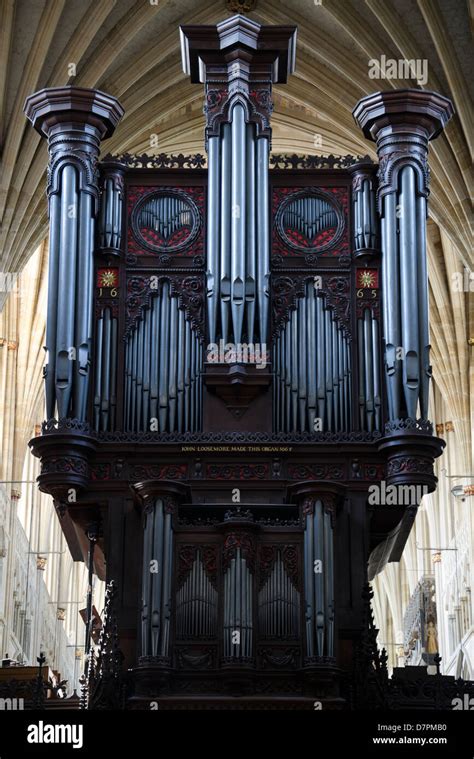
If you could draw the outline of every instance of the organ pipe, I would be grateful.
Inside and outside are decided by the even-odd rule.
[[[247,122],[247,111],[243,103],[237,100],[229,110],[229,122],[221,125],[218,136],[210,137],[208,147],[209,184],[208,189],[208,219],[207,286],[209,337],[211,342],[221,339],[241,343],[244,336],[247,342],[265,343],[268,330],[269,308],[269,225],[268,158],[269,144],[266,136],[257,137],[255,125]]]
[[[378,181],[378,198],[382,236],[383,333],[385,352],[385,373],[390,423],[407,418],[427,420],[429,383],[431,372],[429,357],[428,295],[426,269],[426,228],[427,198],[429,193],[428,142],[439,135],[453,115],[453,107],[448,99],[434,92],[407,89],[402,91],[381,92],[362,98],[352,113],[367,138],[376,142],[379,160]]]
[[[266,580],[258,595],[258,613],[259,635],[265,638],[276,638],[281,637],[288,638],[297,637],[299,632],[299,594],[287,573],[283,562],[280,549],[277,549],[275,560],[269,575]]]
[[[143,309],[139,319],[127,338],[125,345],[125,418],[128,431],[144,431],[175,432],[198,431],[202,423],[202,379],[201,375],[202,347],[185,314],[178,306],[178,299],[170,294],[170,283],[164,280],[161,290],[152,299],[150,307]]]
[[[73,417],[85,422],[89,387],[92,339],[93,259],[95,225],[98,212],[99,189],[97,183],[96,165],[101,139],[111,136],[124,111],[116,99],[98,91],[68,86],[42,90],[28,97],[25,104],[25,113],[37,131],[48,137],[50,159],[48,188],[50,233],[49,284],[46,335],[46,363],[44,372],[47,419]]]
[[[317,294],[313,285],[310,281],[306,286],[305,294],[299,301],[274,342],[274,415],[275,432],[309,431],[322,430],[337,431],[351,428],[350,400],[351,384],[350,341],[330,309],[323,294]],[[319,418],[320,424],[314,425]]]
[[[173,537],[171,519],[171,514],[165,509],[163,499],[158,499],[145,511],[143,567],[142,588],[142,656],[167,657],[169,652],[171,605],[171,590],[173,547]],[[152,572],[152,567],[157,570]]]
[[[101,163],[101,188],[100,207],[98,223],[98,238],[100,251],[104,254],[118,256],[122,252],[123,238],[122,228],[123,224],[124,192],[124,176],[126,167],[118,161],[109,160]]]
[[[308,658],[334,655],[334,580],[333,530],[330,513],[326,511],[322,501],[318,499],[308,499],[304,506],[305,516],[304,545],[304,574],[305,582],[304,586],[306,630],[306,654]]]
[[[359,416],[360,428],[367,431],[381,430],[381,403],[380,380],[380,357],[378,320],[372,309],[366,307],[357,321],[358,340]]]
[[[224,658],[237,661],[251,658],[253,654],[253,605],[252,576],[245,557],[241,553],[241,548],[236,548],[235,557],[231,559],[224,576]]]
[[[356,257],[371,256],[378,252],[380,245],[379,220],[376,211],[377,182],[376,177],[377,165],[368,161],[357,163],[350,167],[349,171],[352,175],[352,199],[353,221],[353,241],[354,253]]]
[[[218,594],[206,574],[202,560],[201,549],[198,547],[190,572],[177,592],[176,601],[176,629],[178,639],[209,638],[213,637],[217,634]]]
[[[117,318],[113,316],[111,308],[105,307],[97,320],[95,352],[95,378],[94,401],[94,428],[99,431],[115,430],[116,404],[117,351],[118,347],[117,333],[118,327]],[[126,396],[129,392],[130,382],[130,373],[126,365]]]

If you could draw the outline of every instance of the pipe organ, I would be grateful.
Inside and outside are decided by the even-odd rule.
[[[151,698],[165,708],[212,699],[213,708],[251,708],[254,703],[312,709],[315,697],[334,709],[346,703],[345,683],[360,664],[368,629],[363,587],[387,562],[399,560],[419,504],[368,507],[368,490],[375,484],[436,486],[432,463],[444,448],[427,419],[430,370],[425,228],[428,194],[427,143],[441,132],[453,109],[443,96],[421,90],[392,90],[363,98],[353,111],[357,123],[376,144],[378,163],[366,157],[281,155],[271,152],[272,88],[285,83],[295,68],[296,28],[264,26],[238,15],[211,27],[187,26],[180,29],[184,72],[205,89],[206,155],[107,156],[98,163],[100,143],[112,134],[124,112],[117,100],[103,93],[72,86],[43,90],[26,99],[26,115],[49,143],[50,260],[45,377],[46,417],[41,434],[31,441],[32,452],[42,460],[39,488],[52,494],[73,557],[118,586],[117,641],[129,670],[127,708],[147,708]]]

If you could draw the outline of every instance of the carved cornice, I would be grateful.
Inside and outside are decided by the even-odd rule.
[[[146,153],[136,154],[127,153],[117,154],[109,154],[103,157],[103,162],[117,161],[124,165],[129,169],[203,169],[207,167],[207,156],[199,153],[186,155],[182,154],[170,154],[162,153],[154,155],[150,155]]]
[[[206,118],[206,138],[219,134],[220,124],[230,121],[230,109],[239,101],[245,109],[247,122],[255,123],[260,134],[270,135],[270,119],[273,108],[271,93],[272,84],[285,82],[294,69],[295,57],[296,27],[290,26],[263,26],[241,15],[236,15],[214,26],[181,26],[181,40],[183,68],[194,83],[204,81],[206,90],[204,111]]]
[[[277,154],[271,153],[269,161],[270,165],[270,169],[280,169],[291,170],[300,169],[317,170],[322,169],[339,170],[345,170],[362,162],[366,165],[371,166],[376,170],[376,165],[371,160],[369,156],[355,156],[348,154],[346,156],[330,154],[326,156],[306,154],[305,155],[291,154]]]
[[[306,432],[279,433],[253,432],[217,432],[199,433],[164,433],[148,432],[102,432],[94,434],[99,441],[114,443],[158,443],[171,444],[175,443],[190,444],[194,443],[199,444],[248,444],[263,443],[292,445],[290,444],[333,443],[371,443],[378,440],[383,436],[378,431],[370,432],[363,431],[341,432],[333,432],[327,431],[310,433]]]

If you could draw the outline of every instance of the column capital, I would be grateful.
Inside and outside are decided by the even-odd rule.
[[[146,510],[150,508],[154,505],[156,499],[161,499],[164,501],[166,510],[173,511],[175,506],[189,494],[190,490],[189,486],[177,481],[159,480],[147,480],[135,483],[130,486],[132,490]]]
[[[417,181],[417,194],[428,198],[429,191],[428,142],[438,136],[449,121],[454,112],[451,101],[438,93],[415,89],[403,89],[376,93],[361,99],[354,108],[353,117],[362,130],[366,138],[376,142],[379,161],[378,177],[379,181],[378,199],[380,211],[382,198],[388,193],[393,193],[397,191],[399,171],[405,166],[409,165],[414,169]]]
[[[435,139],[441,132],[449,121],[454,112],[451,100],[435,92],[416,89],[403,89],[375,93],[361,99],[354,108],[353,115],[356,122],[362,130],[366,138],[377,142],[388,132],[414,132],[424,136],[428,140]]]
[[[184,72],[191,76],[192,83],[205,82],[209,74],[219,69],[222,74],[227,73],[227,64],[235,62],[241,58],[254,65],[260,62],[271,66],[270,74],[272,83],[286,83],[289,74],[293,73],[295,66],[296,26],[264,26],[242,15],[235,15],[215,25],[188,25],[180,27],[182,58]]]
[[[316,502],[321,501],[325,511],[334,514],[337,507],[342,501],[348,487],[337,482],[325,481],[321,482],[317,481],[301,481],[288,486],[288,501],[302,505],[303,513],[313,512]]]
[[[272,108],[271,88],[273,83],[285,83],[295,67],[296,26],[263,26],[243,15],[235,15],[213,26],[189,25],[180,27],[183,71],[190,76],[193,83],[203,82],[206,87],[205,113],[206,117],[206,137],[218,135],[220,123],[230,121],[230,107],[235,100],[240,100],[246,108],[246,121],[256,123],[260,134],[270,135],[270,119]]]
[[[35,92],[26,99],[24,107],[25,114],[36,130],[43,136],[48,137],[55,127],[62,124],[89,125],[97,130],[101,139],[105,139],[111,136],[125,112],[118,99],[99,90],[69,86],[46,88]]]

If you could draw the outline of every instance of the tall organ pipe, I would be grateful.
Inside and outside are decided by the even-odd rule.
[[[410,166],[404,166],[399,175],[400,189],[400,200],[401,210],[399,218],[399,235],[400,255],[399,259],[400,273],[400,284],[403,295],[401,302],[401,328],[403,351],[403,385],[406,409],[408,417],[413,419],[417,417],[417,410],[420,382],[420,363],[418,309],[412,306],[418,302],[417,271],[413,272],[413,264],[416,260],[416,213],[415,178],[414,169]]]
[[[330,512],[326,514],[322,500],[312,497],[305,502],[304,557],[304,594],[306,609],[306,655],[310,658],[314,656],[333,656],[334,627],[334,576],[333,531]]]
[[[396,207],[396,198],[394,194],[388,194],[384,201],[384,210],[381,222],[382,228],[382,243],[384,252],[382,260],[382,270],[383,292],[386,294],[390,293],[390,297],[384,296],[384,323],[385,361],[389,415],[390,419],[398,419],[401,415],[401,372],[400,361],[396,352],[401,343],[400,316],[400,291],[398,270],[397,230]]]
[[[221,321],[221,338],[227,342],[229,338],[229,328],[231,293],[231,226],[230,222],[231,206],[231,184],[232,162],[231,157],[232,137],[230,124],[224,124],[222,128],[221,163],[221,214],[220,237],[221,262],[220,281]],[[212,173],[213,169],[211,165],[211,155],[209,155],[209,167],[208,171]]]
[[[260,135],[257,139],[257,183],[256,188],[257,198],[257,293],[259,324],[259,339],[261,343],[266,343],[268,332],[269,308],[270,252],[269,231],[269,181],[268,177],[269,165],[269,142],[267,137]]]
[[[382,220],[382,270],[383,274],[385,367],[388,400],[389,422],[396,422],[400,419],[417,419],[420,413],[423,420],[427,420],[428,404],[429,365],[428,352],[428,296],[426,276],[426,199],[429,193],[428,143],[440,134],[454,113],[451,101],[436,92],[415,90],[401,90],[373,94],[361,99],[352,113],[367,138],[376,142],[379,164],[379,208]]]
[[[256,236],[257,232],[256,217],[256,165],[257,161],[255,139],[255,128],[253,124],[246,124],[246,227],[246,265],[245,288],[245,304],[247,327],[247,343],[254,343],[254,330],[256,306]]]
[[[246,145],[245,112],[242,104],[238,103],[233,108],[231,125],[232,141],[231,209],[231,307],[234,343],[239,344],[242,340],[242,332],[244,312],[246,274],[245,270],[246,258],[245,252],[246,208],[245,196],[246,186]]]
[[[93,246],[94,224],[92,205],[92,197],[82,192],[79,197],[79,206],[78,213],[80,217],[78,236],[77,283],[77,290],[75,302],[76,311],[75,318],[75,337],[76,355],[74,363],[75,373],[74,383],[75,387],[73,407],[73,417],[85,420],[87,407],[88,376],[90,369],[90,353],[92,338],[92,291],[93,269]],[[88,283],[82,293],[83,283]]]
[[[46,343],[45,347],[46,355],[45,368],[44,366],[46,418],[51,420],[55,415],[55,404],[56,400],[55,381],[57,326],[57,302],[54,294],[58,292],[60,253],[59,249],[60,237],[60,196],[55,194],[50,197],[49,208],[50,225],[49,250],[48,295],[48,301],[46,327]]]
[[[221,189],[219,185],[220,173],[220,137],[209,137],[208,146],[209,169],[208,176],[208,192],[209,196],[207,222],[207,254],[208,258],[207,281],[207,293],[209,336],[211,344],[216,342],[217,312],[220,268],[219,253],[219,243],[220,223],[219,202],[221,195]]]
[[[92,319],[94,226],[97,215],[99,191],[97,183],[96,165],[101,139],[111,136],[124,111],[117,100],[102,92],[72,86],[44,89],[28,97],[25,104],[25,113],[37,131],[47,137],[50,158],[48,190],[50,226],[50,261],[46,345],[47,360],[45,370],[46,412],[47,419],[75,417],[80,421],[86,421],[92,342]]]
[[[58,412],[59,418],[64,418],[69,416],[70,403],[72,395],[73,364],[74,354],[74,324],[76,293],[77,223],[78,196],[77,191],[77,176],[75,167],[71,165],[65,165],[62,174],[63,191],[61,195],[60,254],[59,271],[59,286],[57,295],[58,303],[56,379],[55,377]],[[71,209],[75,210],[71,216]]]
[[[145,517],[142,592],[142,656],[156,656],[167,657],[169,652],[172,564],[172,548],[173,542],[171,514],[165,512],[163,500],[159,498],[147,509]],[[157,561],[158,572],[151,572],[151,561]]]
[[[255,124],[246,122],[246,108],[238,99],[229,109],[229,123],[221,124],[219,136],[210,136],[208,142],[209,185],[208,190],[208,227],[207,284],[209,336],[211,344],[222,338],[226,342],[232,338],[235,343],[240,343],[245,334],[248,343],[266,343],[269,314],[269,218],[268,163],[269,142],[267,136],[257,136]],[[220,325],[216,320],[220,314]]]
[[[426,249],[426,226],[427,206],[426,199],[419,194],[416,201],[416,212],[417,244],[418,306],[419,345],[421,364],[420,371],[421,375],[420,382],[420,415],[422,419],[428,419],[429,387],[429,383],[431,376],[430,355],[428,288],[427,257],[423,253]]]

